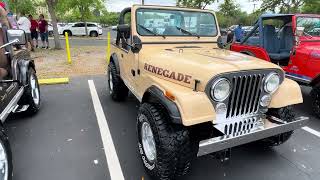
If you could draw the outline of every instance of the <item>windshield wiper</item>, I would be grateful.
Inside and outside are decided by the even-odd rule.
[[[195,33],[193,33],[184,29],[180,27],[176,26],[177,29],[186,34],[188,34],[192,36],[195,36],[199,38],[201,37],[197,34]]]
[[[138,25],[138,26],[150,33],[156,36],[162,36],[165,40],[166,36],[159,34],[151,30],[150,30],[144,26],[139,24]]]

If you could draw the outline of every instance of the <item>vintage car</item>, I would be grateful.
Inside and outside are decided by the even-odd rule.
[[[257,21],[253,30],[239,43],[235,43],[231,45],[231,50],[252,56],[280,65],[286,73],[286,77],[294,80],[300,84],[312,87],[311,95],[313,100],[313,108],[316,115],[320,118],[320,15],[304,14],[264,14]]]
[[[208,154],[219,154],[222,160],[228,159],[232,147],[252,142],[268,147],[282,144],[289,139],[294,130],[306,124],[308,118],[295,116],[291,106],[303,102],[300,87],[296,82],[285,78],[283,70],[277,65],[246,55],[218,48],[217,39],[221,40],[218,22],[214,12],[206,10],[171,7],[134,5],[123,10],[120,14],[116,40],[111,46],[110,62],[108,66],[107,77],[110,96],[116,101],[122,101],[127,98],[129,90],[141,103],[137,118],[137,148],[146,171],[152,176],[162,180],[174,179],[187,173],[194,158]],[[164,22],[162,23],[150,23],[151,18],[154,22]]]
[[[6,133],[4,129],[3,125],[9,114],[18,112],[25,113],[25,115],[32,115],[38,112],[40,108],[40,91],[34,63],[30,56],[29,50],[21,50],[13,51],[13,45],[26,45],[26,36],[23,30],[7,30],[4,26],[0,30],[0,106],[0,176],[0,180],[12,180],[12,154]]]

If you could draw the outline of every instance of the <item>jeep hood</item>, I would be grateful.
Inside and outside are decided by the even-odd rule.
[[[139,56],[140,60],[143,64],[139,64],[141,69],[151,76],[156,76],[187,87],[193,88],[196,80],[200,81],[198,88],[199,91],[204,91],[205,87],[210,79],[220,74],[229,72],[262,69],[281,69],[279,66],[250,56],[231,51],[214,48],[176,48],[168,49],[150,48],[144,47]]]

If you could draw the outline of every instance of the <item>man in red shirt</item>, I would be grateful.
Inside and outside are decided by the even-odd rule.
[[[31,23],[31,29],[30,27],[31,35],[31,36],[32,41],[33,45],[35,40],[36,48],[38,48],[38,22],[35,20],[34,20],[32,15],[30,15],[28,16]]]
[[[44,15],[42,14],[40,14],[39,19],[38,26],[41,39],[42,43],[42,48],[50,49],[49,48],[48,33],[48,22],[44,19]]]

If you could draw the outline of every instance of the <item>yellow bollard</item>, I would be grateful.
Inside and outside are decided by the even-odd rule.
[[[70,65],[72,63],[70,49],[69,43],[68,34],[69,33],[65,32],[66,47],[67,56],[67,60]]]
[[[107,64],[111,63],[109,62],[110,60],[110,55],[111,57],[110,53],[110,49],[111,39],[111,35],[109,31],[107,34]]]

